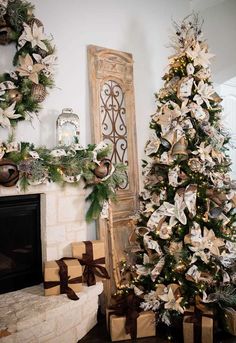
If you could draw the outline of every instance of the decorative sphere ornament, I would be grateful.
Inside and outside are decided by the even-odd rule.
[[[8,92],[8,96],[11,102],[20,102],[22,99],[22,94],[16,89],[10,89]]]
[[[215,207],[211,209],[209,215],[210,213],[210,215],[212,218],[216,218],[220,216],[223,210],[223,209],[219,207]]]
[[[181,261],[179,261],[176,266],[175,265],[174,271],[178,273],[182,273],[186,268],[186,265]]]
[[[190,168],[193,172],[199,172],[201,170],[202,166],[202,165],[198,158],[191,158],[190,160],[189,158],[188,164]]]
[[[105,177],[110,173],[112,166],[111,160],[109,159],[103,159],[100,161],[100,165],[96,166],[96,167],[93,172],[94,172],[95,176],[101,179]]]
[[[47,93],[45,87],[41,84],[33,84],[31,90],[31,95],[34,99],[35,101],[39,102],[43,102],[45,100]]]
[[[16,184],[19,178],[19,172],[17,168],[17,165],[15,164],[11,161],[7,159],[1,159],[0,162],[0,185],[7,187],[10,187]]]
[[[0,45],[5,45],[9,44],[12,40],[12,33],[13,33],[11,28],[7,26],[6,27],[0,28]]]

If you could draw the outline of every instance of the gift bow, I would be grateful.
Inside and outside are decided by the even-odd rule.
[[[57,286],[60,286],[60,294],[66,294],[69,299],[74,300],[79,300],[79,298],[76,294],[73,289],[69,287],[69,283],[70,284],[82,283],[82,277],[77,277],[70,279],[70,276],[68,276],[68,267],[64,261],[65,260],[73,259],[71,258],[62,258],[64,259],[57,260],[56,263],[58,264],[59,268],[59,274],[60,280],[56,281],[44,281],[44,288],[47,289]]]
[[[82,254],[82,259],[78,259],[81,265],[85,267],[83,273],[84,280],[87,284],[89,286],[95,285],[96,284],[96,280],[95,275],[102,278],[109,279],[110,279],[110,277],[105,267],[104,267],[100,264],[105,264],[105,257],[102,257],[94,260],[93,257],[93,246],[91,241],[84,241],[84,242],[86,249],[86,253]]]
[[[139,316],[141,299],[136,296],[133,291],[131,293],[117,297],[117,296],[112,298],[114,298],[116,302],[115,304],[110,306],[109,309],[112,310],[110,314],[111,315],[113,314],[117,316],[125,316],[125,330],[126,334],[130,334],[132,340],[135,340],[137,337],[137,319]]]

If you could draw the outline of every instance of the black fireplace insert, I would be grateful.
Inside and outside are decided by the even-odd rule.
[[[24,288],[25,287],[35,285],[42,281],[42,261],[40,227],[40,195],[34,195],[12,196],[0,197],[0,293],[4,293]]]

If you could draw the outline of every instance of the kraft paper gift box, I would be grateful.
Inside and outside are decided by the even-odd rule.
[[[184,312],[183,325],[183,329],[184,343],[213,343],[214,339],[214,318],[213,311],[207,309],[202,312],[193,306],[192,306]]]
[[[107,309],[106,312],[107,328],[110,333],[111,341],[113,342],[117,341],[130,340],[131,338],[130,334],[126,334],[125,329],[125,323],[126,319],[125,316],[118,316],[114,314],[112,314],[113,310]],[[156,335],[156,320],[155,313],[152,311],[142,311],[144,312],[140,312],[139,316],[137,319],[137,338],[150,337],[152,337]]]
[[[224,320],[223,318],[224,326],[225,330],[231,334],[235,336],[236,336],[236,313],[235,309],[231,308],[228,308],[224,309]]]
[[[87,283],[88,286],[94,285],[96,282],[96,280],[106,279],[110,278],[105,268],[105,257],[104,242],[100,240],[92,240],[94,241],[72,242],[72,255],[74,258],[78,258],[83,268],[83,281]]]
[[[49,261],[45,262],[44,275],[44,281],[45,295],[47,296],[54,295],[58,295],[63,293],[67,294],[70,299],[77,300],[78,298],[75,293],[81,291],[82,287],[82,267],[77,259],[71,259],[68,258],[55,261]]]

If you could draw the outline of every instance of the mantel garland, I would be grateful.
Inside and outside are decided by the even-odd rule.
[[[78,185],[81,180],[83,180],[86,188],[92,189],[86,200],[90,201],[90,206],[86,215],[86,220],[91,221],[98,218],[106,206],[108,200],[115,200],[115,195],[117,187],[125,180],[125,166],[122,164],[113,165],[108,158],[110,148],[106,143],[102,142],[97,145],[89,145],[85,149],[78,144],[74,144],[70,146],[62,146],[51,149],[44,147],[35,148],[33,144],[26,142],[19,143],[15,142],[8,143],[4,142],[0,144],[0,185],[8,187],[13,186],[17,183],[17,185],[22,191],[26,191],[28,187],[48,182],[53,182],[58,183],[62,186],[68,183]]]
[[[13,61],[14,71],[6,72],[0,75],[0,127],[7,128],[9,131],[16,126],[18,121],[27,120],[31,120],[34,114],[37,114],[40,108],[40,104],[45,98],[47,94],[47,88],[53,87],[53,68],[56,62],[55,49],[51,44],[51,37],[47,37],[44,32],[44,28],[42,22],[34,16],[33,11],[34,7],[31,3],[24,0],[0,0],[0,45],[7,45],[13,42],[16,46],[16,52]]]

